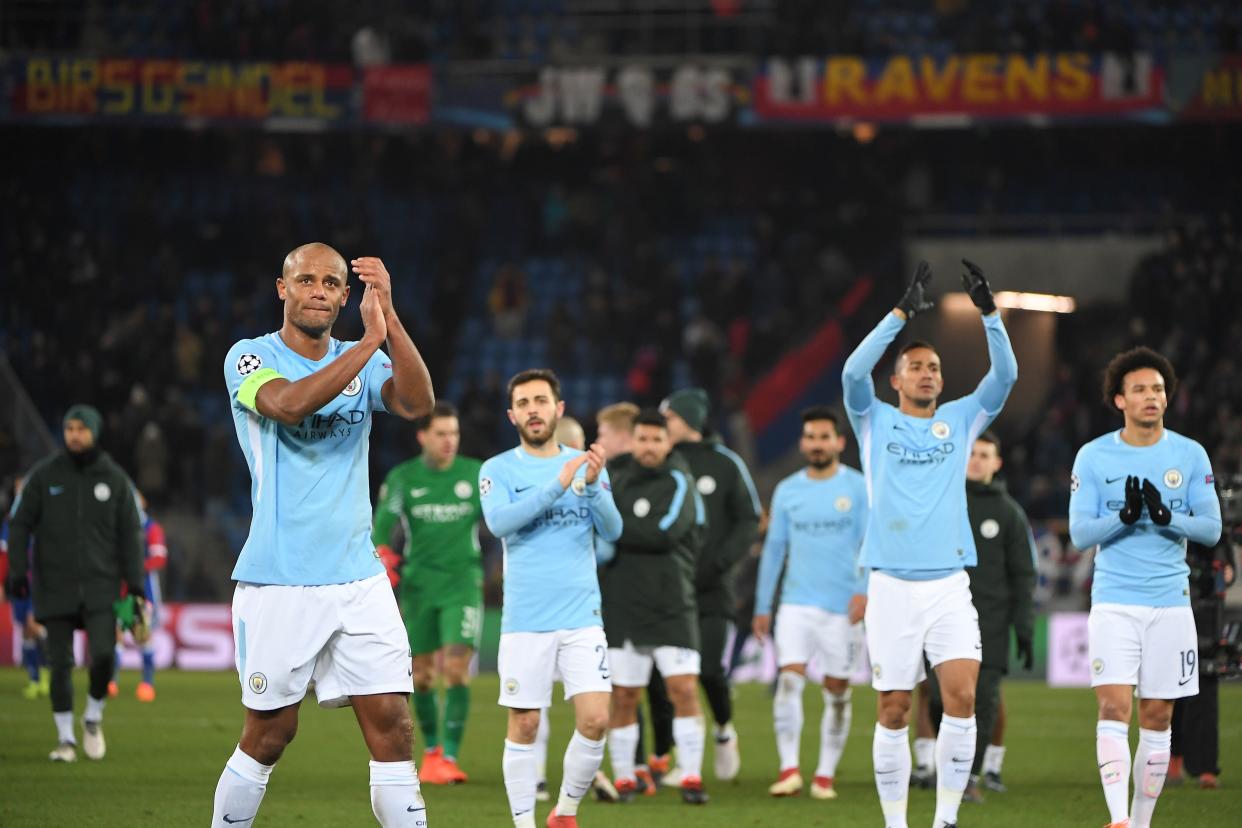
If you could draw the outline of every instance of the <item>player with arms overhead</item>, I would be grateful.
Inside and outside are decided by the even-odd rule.
[[[553,438],[564,409],[558,378],[548,369],[531,369],[515,375],[508,383],[509,418],[519,432],[520,445],[484,462],[478,479],[484,517],[490,531],[504,543],[504,599],[498,663],[501,685],[499,704],[510,709],[503,756],[503,775],[516,828],[534,828],[538,774],[535,745],[541,710],[550,706],[554,674],[559,671],[567,699],[574,702],[576,727],[565,754],[559,799],[546,824],[551,828],[577,826],[577,809],[603,759],[611,690],[608,648],[602,625],[600,592],[596,572],[594,535],[613,542],[621,535],[622,520],[613,501],[604,456],[596,444],[583,453],[558,444]]]
[[[365,286],[360,306],[365,331],[360,342],[340,342],[329,334],[350,293],[345,260],[330,246],[314,242],[294,249],[286,258],[275,288],[285,310],[281,330],[233,345],[223,366],[238,438],[251,473],[252,525],[232,576],[238,582],[232,607],[236,657],[246,715],[239,745],[227,762],[215,792],[213,826],[229,826],[255,819],[272,768],[296,733],[299,707],[312,681],[322,707],[352,706],[370,753],[371,807],[381,826],[426,826],[426,813],[412,757],[412,731],[407,698],[412,689],[410,656],[404,627],[384,569],[372,545],[367,451],[372,411],[388,411],[409,420],[429,414],[434,402],[426,366],[393,309],[389,273],[378,258],[353,259],[353,269]],[[390,355],[379,350],[387,338]]]
[[[1017,377],[1017,363],[982,269],[964,259],[963,285],[982,315],[991,367],[973,393],[942,405],[937,402],[943,387],[940,357],[929,344],[917,341],[906,344],[898,355],[890,383],[898,395],[898,407],[877,400],[870,373],[909,318],[934,306],[924,293],[932,275],[929,265],[922,261],[901,301],[860,344],[844,365],[843,388],[848,417],[858,440],[871,505],[860,560],[871,571],[865,617],[874,688],[878,691],[878,719],[873,744],[874,773],[887,828],[905,828],[911,761],[907,734],[912,691],[922,676],[924,652],[936,671],[942,690],[945,711],[936,748],[938,787],[934,828],[954,827],[975,752],[974,698],[982,647],[977,615],[964,568],[976,564],[976,552],[966,504],[966,465],[973,442],[1000,411]]]
[[[1117,355],[1104,371],[1103,403],[1124,416],[1124,428],[1098,437],[1080,448],[1073,467],[1069,513],[1071,540],[1081,550],[1097,545],[1088,641],[1099,712],[1096,743],[1098,765],[1112,826],[1148,827],[1166,777],[1171,747],[1171,720],[1175,698],[1198,695],[1197,634],[1189,599],[1187,539],[1209,547],[1218,543],[1223,525],[1208,455],[1200,443],[1165,428],[1164,414],[1177,382],[1172,364],[1150,348],[1140,347]],[[1139,699],[1139,745],[1133,761],[1134,796],[1127,811],[1131,759],[1128,732],[1136,686]]]

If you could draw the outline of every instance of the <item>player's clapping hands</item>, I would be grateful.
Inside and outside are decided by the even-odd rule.
[[[365,331],[365,335],[381,342],[387,338],[387,327],[384,313],[378,294],[369,284],[364,290],[362,300],[360,304],[360,311]]]
[[[1159,490],[1145,477],[1142,481],[1142,496],[1146,504],[1149,515],[1155,525],[1166,526],[1171,522],[1172,514],[1169,508],[1163,503]]]
[[[985,316],[997,310],[991,288],[980,267],[967,259],[962,259],[963,264],[968,271],[961,276],[964,289],[968,294],[975,305]]]
[[[1119,517],[1124,524],[1129,525],[1136,523],[1141,516],[1143,505],[1142,494],[1140,490],[1139,478],[1135,476],[1127,476],[1125,487],[1125,502],[1119,513]]]
[[[380,309],[385,316],[395,312],[392,300],[391,281],[390,275],[382,261],[376,257],[362,257],[351,260],[351,269],[366,286],[368,290],[373,290],[378,300]]]
[[[594,443],[589,446],[585,456],[587,457],[586,463],[587,467],[585,478],[585,482],[589,485],[593,485],[598,481],[601,471],[604,467],[606,462],[604,453],[602,448],[598,443]]]
[[[926,295],[926,289],[932,277],[932,271],[930,265],[925,261],[920,261],[908,287],[898,304],[897,308],[910,320],[920,313],[932,309],[935,305]]]

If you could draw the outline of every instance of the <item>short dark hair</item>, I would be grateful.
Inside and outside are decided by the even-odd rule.
[[[938,353],[933,345],[923,340],[913,340],[900,348],[894,360],[893,369],[894,374],[899,373],[901,360],[909,351],[917,349],[926,349],[930,350],[934,353]]]
[[[801,412],[801,419],[803,424],[815,421],[831,421],[836,431],[840,432],[840,421],[838,416],[834,410],[827,406],[821,405],[808,407]]]
[[[633,423],[633,430],[641,425],[654,426],[667,430],[668,426],[666,417],[659,410],[652,408],[642,409],[634,418]]]
[[[560,382],[556,375],[551,369],[543,368],[534,368],[520,371],[509,380],[507,387],[508,403],[512,404],[514,391],[517,386],[526,383],[539,380],[549,383],[555,401],[562,400]]]
[[[417,431],[425,431],[430,428],[432,421],[438,418],[442,418],[451,417],[455,418],[459,416],[457,408],[452,403],[447,401],[437,400],[434,405],[431,413],[418,419],[415,423],[415,427]]]
[[[997,434],[991,430],[985,430],[978,435],[976,440],[985,442],[994,446],[999,457],[1002,452],[1002,446],[1001,441]]]
[[[1115,396],[1124,394],[1124,379],[1127,374],[1140,369],[1149,368],[1156,370],[1161,376],[1164,382],[1166,396],[1170,398],[1174,395],[1178,382],[1173,366],[1169,360],[1154,350],[1145,346],[1140,346],[1116,355],[1109,363],[1104,372],[1102,387],[1103,403],[1108,410],[1116,413]]]

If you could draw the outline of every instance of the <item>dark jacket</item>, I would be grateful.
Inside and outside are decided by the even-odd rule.
[[[30,536],[34,538],[32,583],[35,612],[39,620],[110,608],[119,597],[122,582],[143,588],[143,558],[140,517],[131,482],[123,470],[104,451],[80,468],[64,450],[39,462],[28,474],[10,523],[9,545],[11,550],[25,550]],[[26,554],[11,554],[11,574],[24,577],[28,568]]]
[[[1009,629],[1012,625],[1017,638],[1031,639],[1034,622],[1033,597],[1036,581],[1033,540],[1025,513],[1015,500],[1007,494],[1004,484],[998,480],[988,485],[967,480],[967,505],[978,556],[977,566],[967,569],[970,580],[973,602],[978,612],[982,643],[982,665],[1007,671],[1011,646]]]
[[[627,454],[615,459],[608,466],[615,502],[622,516],[623,531],[616,543],[615,555],[600,573],[604,623],[610,646],[621,647],[627,639],[639,646],[672,646],[699,649],[699,639],[693,574],[703,532],[696,518],[701,510],[688,467],[674,452],[662,467],[647,469]]]
[[[757,536],[760,506],[755,488],[744,462],[713,435],[698,442],[679,442],[676,450],[688,463],[706,507],[707,519],[707,535],[697,564],[696,581],[699,615],[704,616],[718,616],[732,619],[735,614],[735,600],[732,587],[732,572],[736,564],[747,555]]]

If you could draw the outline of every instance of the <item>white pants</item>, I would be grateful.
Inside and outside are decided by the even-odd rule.
[[[559,671],[566,700],[585,692],[611,692],[611,674],[607,641],[602,627],[593,626],[577,629],[546,632],[515,632],[501,634],[498,657],[498,666],[501,682],[499,705],[520,709],[542,709],[551,705],[554,676]]]
[[[925,675],[923,659],[924,651],[933,667],[948,660],[963,659],[981,661],[982,648],[977,612],[972,602],[967,573],[960,571],[940,579],[921,581],[900,579],[875,570],[870,577],[865,619],[868,649],[872,666],[873,686],[877,691],[912,690]]]
[[[613,670],[612,682],[617,686],[631,688],[645,688],[649,684],[653,666],[658,667],[663,676],[700,675],[701,657],[697,650],[672,646],[636,646],[627,639],[623,646],[610,648],[609,655]]]
[[[1088,643],[1092,669],[1092,686],[1111,685],[1137,686],[1139,698],[1165,700],[1197,695],[1199,690],[1198,643],[1195,621],[1190,606],[1151,607],[1105,603],[1093,606],[1090,612],[1088,626]]]
[[[237,584],[232,607],[236,667],[241,681],[243,705],[253,710],[274,710],[302,700],[313,683],[319,705],[326,707],[347,706],[351,695],[412,692],[411,659],[407,636],[386,574],[343,584],[309,586]]]
[[[824,676],[839,679],[849,679],[855,671],[863,642],[861,625],[850,624],[846,614],[832,613],[819,607],[781,604],[776,615],[774,633],[779,667],[784,667],[791,664],[807,664],[814,658]]]

